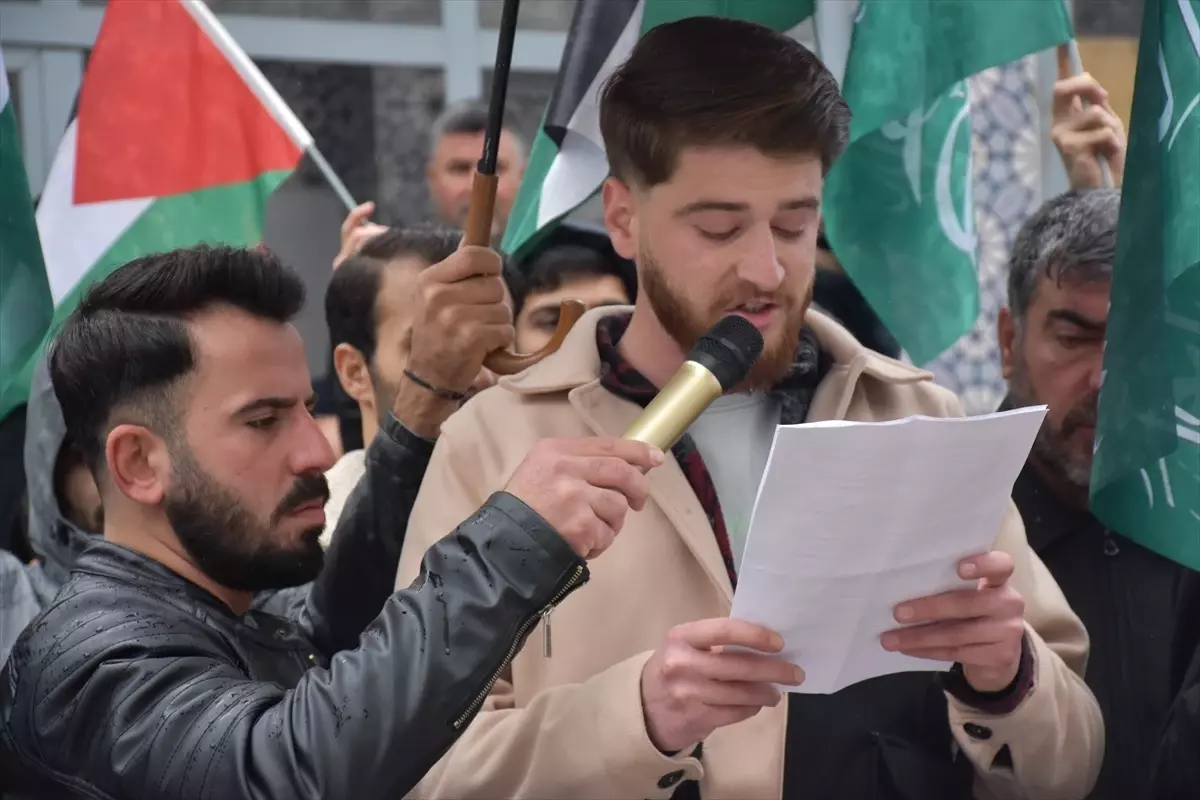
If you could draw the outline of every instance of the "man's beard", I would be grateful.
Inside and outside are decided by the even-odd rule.
[[[659,322],[670,336],[686,351],[728,313],[727,309],[762,296],[752,287],[741,282],[712,302],[708,309],[689,308],[684,299],[685,295],[670,286],[659,264],[644,246],[637,256],[641,267],[640,284]],[[794,361],[806,313],[812,298],[811,284],[803,301],[797,305],[786,292],[786,286],[770,299],[784,316],[782,330],[764,342],[764,349],[745,380],[734,389],[739,392],[769,389],[786,376]]]
[[[1092,461],[1091,451],[1081,458],[1068,444],[1081,427],[1090,426],[1094,429],[1097,420],[1098,398],[1097,392],[1069,411],[1059,426],[1053,426],[1047,417],[1040,428],[1032,448],[1032,454],[1042,465],[1071,486],[1087,489],[1090,484]],[[1017,406],[1037,405],[1041,402],[1029,382],[1025,365],[1017,361],[1010,382],[1010,395]]]
[[[253,592],[302,585],[315,579],[323,566],[324,553],[319,541],[324,525],[314,526],[304,531],[293,545],[275,542],[273,530],[286,513],[315,500],[328,501],[329,489],[323,473],[313,472],[300,476],[267,521],[261,520],[232,493],[204,472],[186,446],[172,448],[172,484],[164,503],[166,516],[180,542],[203,573],[219,584],[233,590]]]

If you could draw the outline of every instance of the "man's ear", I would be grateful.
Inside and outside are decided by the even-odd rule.
[[[998,314],[997,325],[997,335],[1000,353],[1002,373],[1005,380],[1010,380],[1012,373],[1012,367],[1014,360],[1014,348],[1016,344],[1016,330],[1011,311],[1006,307],[1001,307]]]
[[[604,211],[604,222],[615,250],[623,258],[634,260],[637,254],[637,224],[635,202],[632,190],[618,178],[610,177],[603,183],[602,196]]]
[[[371,405],[374,401],[374,391],[368,366],[362,353],[357,348],[345,343],[337,345],[334,351],[334,366],[339,382],[346,393],[360,405]]]
[[[134,501],[144,505],[157,505],[163,501],[171,478],[170,458],[165,442],[146,427],[132,424],[122,424],[115,427],[108,435],[105,446],[106,466],[110,479],[117,490]]]

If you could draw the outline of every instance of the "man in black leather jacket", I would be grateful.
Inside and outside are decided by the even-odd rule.
[[[161,798],[397,798],[411,788],[463,730],[537,618],[588,579],[586,560],[607,548],[629,507],[640,508],[648,488],[641,470],[661,462],[662,455],[636,443],[609,439],[547,441],[529,454],[508,485],[425,555],[421,576],[409,590],[392,594],[403,533],[439,428],[486,353],[512,336],[506,317],[497,311],[500,260],[489,251],[470,247],[426,272],[422,324],[413,330],[410,381],[400,389],[393,414],[367,453],[367,472],[348,503],[328,554],[318,545],[327,488],[321,475],[334,457],[305,404],[311,392],[302,343],[289,321],[304,303],[301,281],[265,252],[203,247],[139,259],[95,286],[66,324],[50,354],[51,375],[69,429],[97,476],[105,508],[105,534],[81,554],[59,596],[22,634],[0,676],[0,791],[12,797]],[[255,592],[306,583],[315,577],[297,623],[251,609]]]

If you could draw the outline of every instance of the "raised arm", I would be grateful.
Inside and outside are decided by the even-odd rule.
[[[267,680],[253,680],[236,666],[236,656],[216,633],[204,638],[202,626],[188,626],[182,635],[148,633],[144,622],[164,613],[153,596],[142,596],[142,607],[112,610],[104,587],[72,598],[71,608],[95,606],[103,636],[94,635],[92,623],[56,639],[54,651],[24,654],[44,661],[21,670],[37,684],[19,693],[0,730],[8,751],[24,768],[11,771],[37,784],[12,788],[52,797],[86,783],[105,796],[179,800],[222,798],[261,800],[352,797],[396,799],[416,783],[456,738],[542,610],[580,585],[587,575],[584,563],[541,517],[511,495],[501,493],[426,553],[419,585],[394,594],[363,636],[360,647],[337,654],[328,669],[311,669],[290,692]],[[53,611],[44,622],[56,625]]]

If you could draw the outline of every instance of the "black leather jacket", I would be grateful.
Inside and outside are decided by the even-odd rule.
[[[443,754],[473,716],[541,613],[587,580],[587,566],[539,516],[513,496],[498,492],[477,513],[427,552],[420,577],[410,589],[392,594],[403,534],[433,446],[392,421],[367,452],[367,473],[346,505],[321,575],[308,592],[299,620],[291,621],[255,610],[238,617],[213,596],[135,551],[101,540],[83,552],[56,601],[23,632],[0,676],[0,786],[6,797],[254,800],[314,798],[337,800],[402,797]]]

